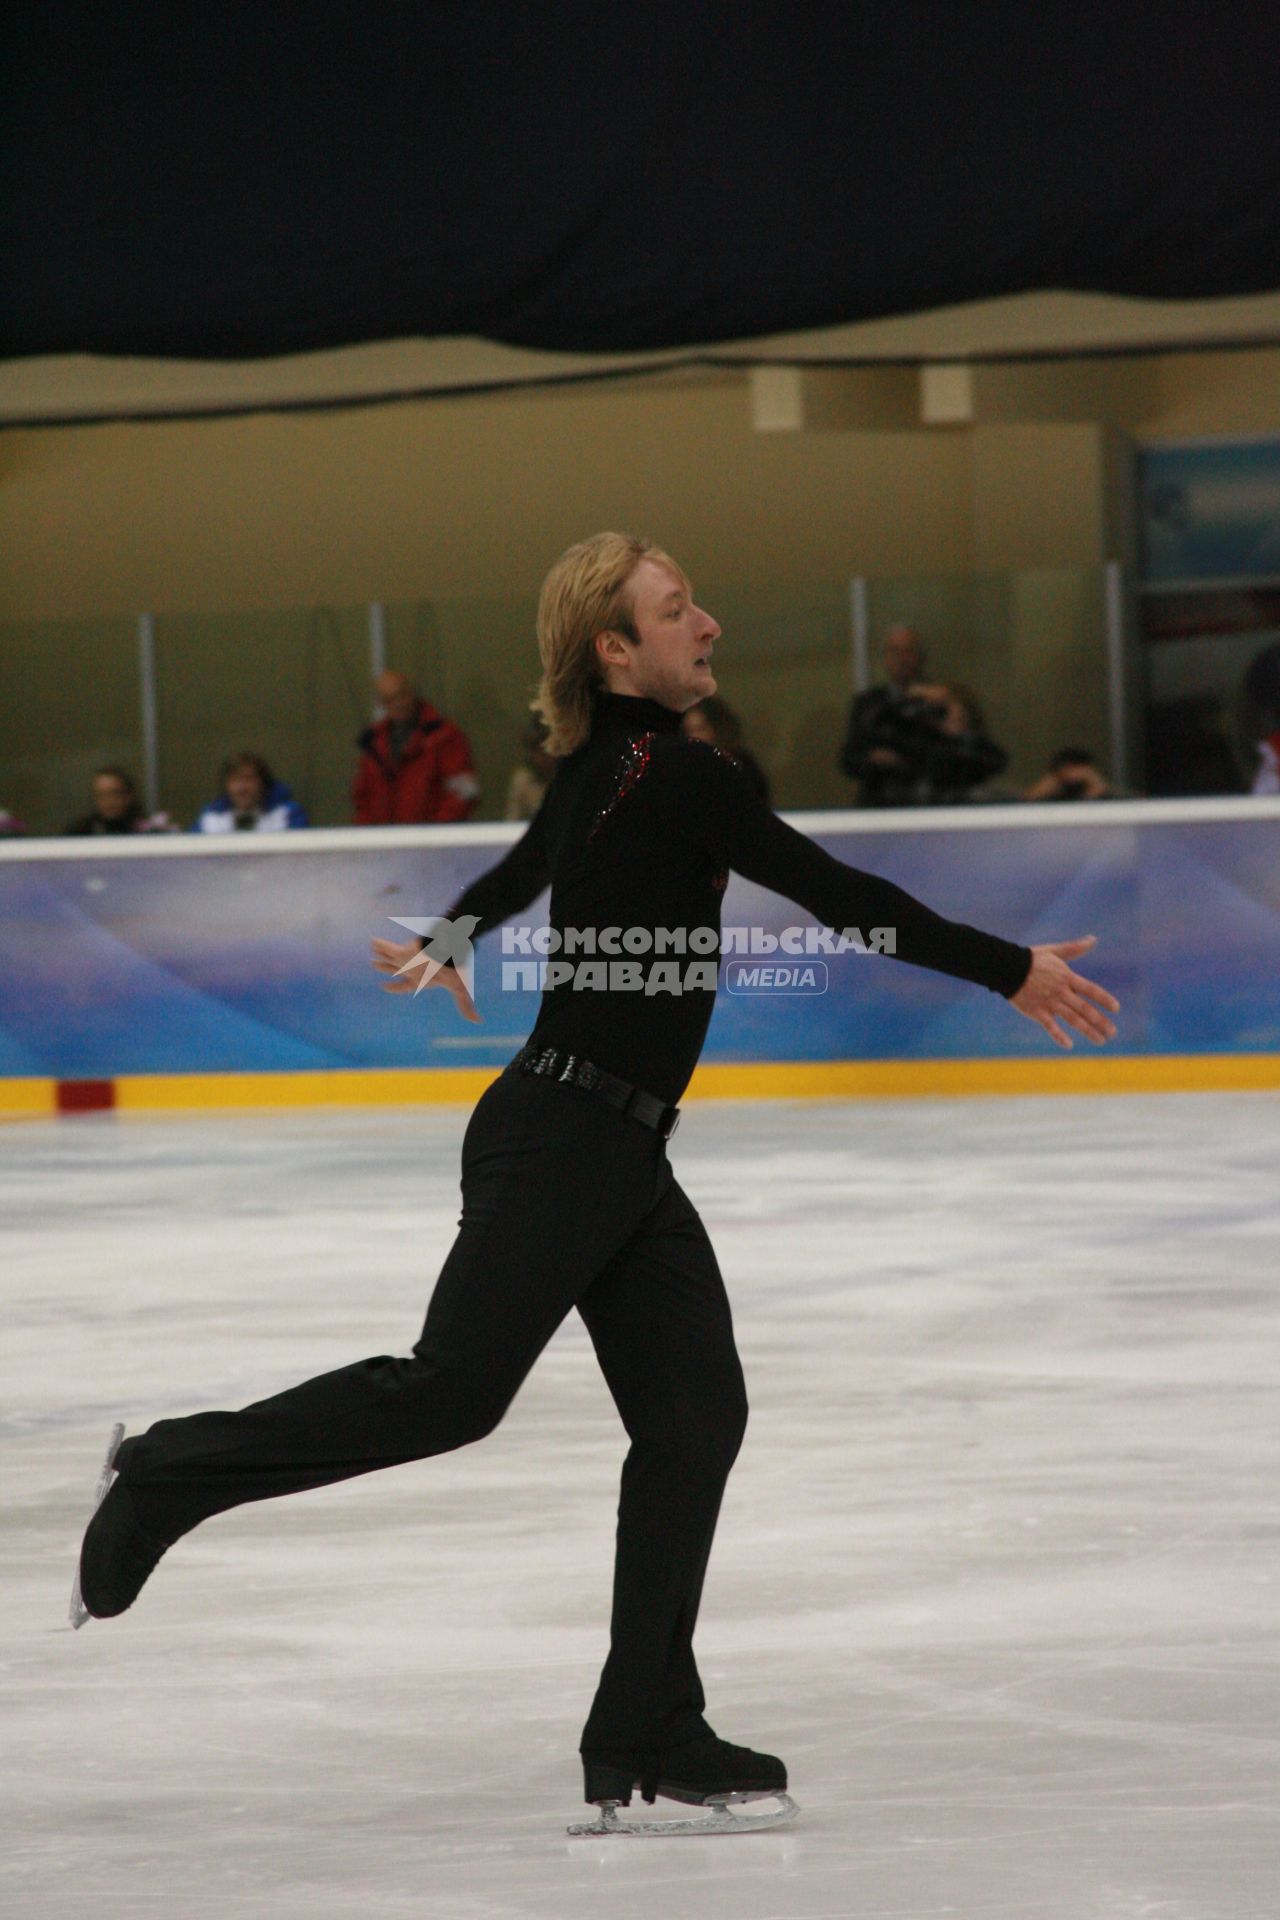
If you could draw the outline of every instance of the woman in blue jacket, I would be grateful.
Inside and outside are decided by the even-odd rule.
[[[266,761],[258,754],[245,751],[230,757],[222,767],[222,795],[202,811],[192,830],[205,833],[222,833],[236,831],[274,831],[308,826],[306,813],[293,797],[291,788],[276,779]]]

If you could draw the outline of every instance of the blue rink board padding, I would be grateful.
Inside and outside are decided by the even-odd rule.
[[[402,937],[391,918],[440,912],[503,848],[407,831],[401,844],[324,834],[267,854],[242,846],[220,858],[198,851],[43,858],[36,842],[0,862],[0,1075],[91,1078],[143,1073],[502,1064],[533,1024],[536,995],[502,989],[500,934],[477,946],[477,1000],[486,1025],[465,1027],[439,992],[412,1001],[383,994],[367,960],[371,936]],[[1029,944],[1089,931],[1101,940],[1089,967],[1125,1004],[1117,1050],[1135,1054],[1280,1051],[1280,820],[1269,808],[1257,818],[1131,820],[1120,806],[1076,824],[1057,814],[1036,826],[873,831],[822,831],[815,836],[838,859],[888,875],[941,912]],[[1018,1057],[1048,1052],[1047,1037],[990,993],[882,959],[850,954],[830,959],[826,993],[721,993],[704,1057],[716,1061]],[[724,924],[779,931],[809,918],[786,902],[734,878],[724,898]],[[545,898],[522,917],[533,926],[545,918]]]

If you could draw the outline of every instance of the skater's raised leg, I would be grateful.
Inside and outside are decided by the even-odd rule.
[[[212,1412],[157,1423],[122,1446],[116,1460],[119,1477],[92,1520],[81,1555],[81,1590],[88,1613],[104,1618],[127,1609],[165,1548],[207,1517],[243,1503],[292,1493],[460,1447],[492,1431],[559,1322],[648,1214],[670,1177],[660,1136],[582,1094],[513,1073],[504,1075],[481,1097],[463,1146],[463,1211],[458,1235],[434,1290],[421,1337],[408,1358],[381,1356],[333,1371],[238,1411]]]

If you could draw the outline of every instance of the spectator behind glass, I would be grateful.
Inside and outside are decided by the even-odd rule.
[[[976,796],[974,791],[1003,771],[1009,762],[1007,752],[986,735],[983,712],[973,690],[959,683],[945,683],[934,686],[914,684],[909,692],[926,705],[926,727],[920,738],[924,804],[958,804]]]
[[[92,776],[93,809],[68,826],[65,831],[68,836],[110,835],[173,831],[173,824],[166,813],[146,814],[139,799],[131,776],[121,767],[111,765],[98,768]]]
[[[922,773],[917,740],[918,702],[913,710],[910,690],[925,670],[926,650],[918,632],[907,624],[896,624],[885,635],[883,654],[885,681],[856,695],[851,705],[845,740],[838,760],[843,773],[860,783],[859,804],[872,808],[916,804],[920,797]]]
[[[464,732],[421,698],[405,674],[391,669],[379,675],[374,687],[384,718],[358,736],[361,755],[352,790],[356,824],[367,825],[461,821],[473,812],[480,790],[473,770],[470,744]]]
[[[1053,802],[1108,799],[1120,797],[1117,790],[1108,783],[1095,757],[1089,750],[1078,747],[1065,747],[1053,755],[1048,769],[1023,795],[1024,800]]]
[[[266,761],[258,754],[246,751],[228,758],[221,770],[222,795],[201,812],[191,831],[203,833],[225,833],[235,831],[276,831],[307,827],[307,815],[293,797],[292,790],[276,778]]]
[[[973,690],[958,684],[930,683],[921,678],[925,662],[924,646],[913,628],[896,625],[885,638],[886,683],[863,692],[853,700],[840,763],[843,772],[861,782],[861,804],[875,807],[950,804],[966,801],[975,789],[1005,770],[1008,754],[985,734],[982,710]]]
[[[738,764],[765,805],[771,804],[769,783],[766,775],[756,759],[744,745],[741,722],[733,709],[719,695],[710,695],[684,713],[681,724],[686,737],[699,739],[716,748]]]
[[[6,808],[0,807],[0,838],[7,837],[24,837],[28,832],[26,825]]]
[[[546,728],[540,717],[532,716],[522,738],[522,759],[510,776],[503,818],[509,821],[526,821],[532,819],[540,807],[556,765],[555,759],[545,749]]]

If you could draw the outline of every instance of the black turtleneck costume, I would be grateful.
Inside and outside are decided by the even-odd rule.
[[[565,928],[719,929],[722,897],[729,870],[803,905],[827,928],[896,928],[896,957],[1012,995],[1027,976],[1029,950],[936,915],[894,884],[838,862],[767,809],[732,758],[681,733],[680,715],[648,699],[608,695],[599,700],[588,742],[562,763],[532,824],[505,859],[465,891],[448,915],[478,914],[477,938],[523,909],[552,882],[550,925],[563,934]],[[529,1045],[565,1048],[670,1102],[678,1101],[694,1069],[713,1009],[714,989],[685,994],[581,991],[569,984],[546,992]]]
[[[582,1740],[584,1750],[657,1754],[705,1730],[692,1637],[722,1490],[742,1438],[747,1406],[724,1287],[702,1222],[672,1175],[662,1134],[573,1085],[508,1070],[481,1096],[462,1145],[462,1218],[411,1357],[380,1356],[330,1373],[242,1410],[160,1422],[120,1450],[121,1478],[158,1496],[178,1532],[217,1511],[457,1448],[496,1426],[543,1346],[572,1307],[582,1315],[631,1444],[622,1474],[610,1650]],[[800,903],[830,928],[894,926],[897,957],[1013,994],[1029,967],[1028,950],[937,916],[891,883],[845,866],[768,812],[733,761],[680,733],[678,715],[647,700],[602,696],[588,743],[561,763],[538,816],[503,861],[464,892],[449,914],[477,913],[482,934],[526,907],[551,880],[551,923],[558,928],[716,928],[729,869]],[[530,1044],[570,1051],[672,1103],[684,1090],[702,1045],[715,994],[569,990],[547,991]]]

